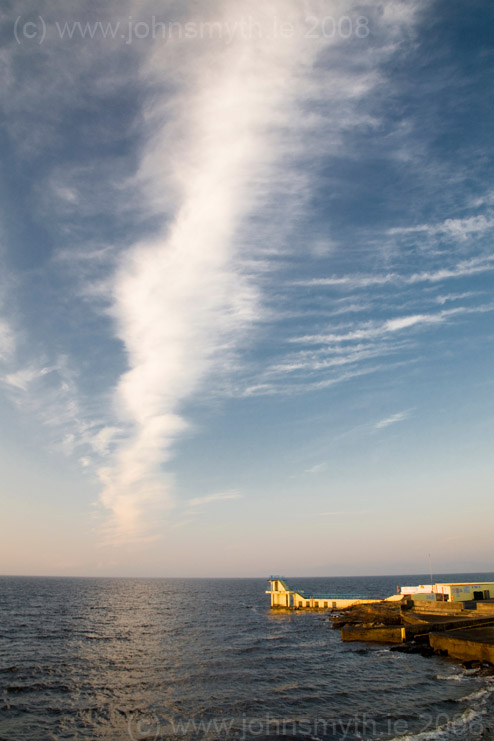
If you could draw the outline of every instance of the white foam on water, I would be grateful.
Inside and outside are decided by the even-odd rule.
[[[485,729],[484,723],[482,721],[482,714],[472,708],[467,708],[460,717],[452,719],[443,725],[433,729],[424,731],[414,734],[396,736],[390,741],[454,741],[460,739],[467,741],[471,741],[480,740]]]
[[[481,701],[477,703],[477,708],[487,710],[492,708],[492,704],[491,700],[494,693],[494,677],[483,678],[479,677],[479,681],[483,679],[483,686],[460,699],[460,702],[470,702]]]
[[[460,698],[460,702],[471,701],[475,700],[480,699],[485,696],[491,694],[494,690],[491,688],[484,688],[477,690],[462,698]]]
[[[492,711],[492,696],[494,692],[494,677],[483,678],[479,677],[479,681],[483,681],[483,686],[459,699],[460,703],[467,702],[471,704],[461,714],[451,718],[447,723],[440,725],[434,729],[429,729],[413,734],[396,736],[392,741],[456,741],[460,739],[467,741],[473,741],[485,738],[484,734],[487,726],[494,727],[494,717],[489,721],[487,717]],[[472,679],[467,674],[454,674],[449,676],[438,676],[438,679],[459,681],[463,679]]]
[[[466,679],[465,675],[463,674],[455,674],[451,675],[447,675],[449,676],[441,675],[436,675],[437,680],[454,681],[461,681]]]

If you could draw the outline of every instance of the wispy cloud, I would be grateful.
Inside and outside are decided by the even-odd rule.
[[[292,338],[289,342],[296,343],[313,344],[350,342],[374,339],[415,327],[439,324],[453,317],[463,314],[482,313],[494,311],[494,303],[471,307],[457,307],[434,313],[417,314],[393,318],[380,322],[369,322],[347,332],[312,335],[307,335],[300,337]]]
[[[436,296],[434,300],[437,304],[443,305],[447,303],[461,300],[466,298],[470,298],[479,296],[482,293],[478,291],[468,291],[466,292],[458,293],[442,295]]]
[[[50,431],[44,434],[44,443],[68,456],[79,454],[79,463],[87,470],[93,462],[90,456],[95,453],[98,458],[107,453],[112,441],[118,434],[118,428],[107,427],[97,414],[99,404],[83,397],[79,394],[77,373],[71,370],[65,357],[60,357],[55,365],[36,364],[32,362],[26,366],[18,365],[13,358],[9,365],[16,367],[0,376],[0,380],[10,399],[23,414],[30,414]]]
[[[430,236],[443,235],[457,240],[464,241],[472,235],[483,234],[491,230],[494,226],[494,219],[482,214],[461,219],[455,218],[449,218],[440,223],[432,224],[423,224],[418,226],[393,228],[388,231],[389,235],[394,235],[416,233],[425,233]]]
[[[298,345],[302,348],[294,352],[289,352],[257,374],[255,383],[246,382],[246,387],[238,391],[240,396],[290,395],[321,390],[363,376],[384,371],[389,372],[416,361],[422,342],[421,336],[427,329],[458,321],[472,315],[494,312],[494,304],[457,305],[440,311],[399,316],[379,321],[375,320],[350,323],[327,333],[286,338],[286,345]],[[399,358],[404,352],[408,358],[405,362]],[[447,301],[438,301],[443,305]]]
[[[402,411],[383,419],[379,421],[374,425],[375,429],[380,430],[388,427],[392,425],[403,421],[407,419],[410,415],[410,411]]]
[[[312,196],[312,164],[321,161],[321,154],[341,156],[347,131],[379,124],[366,99],[385,82],[380,65],[398,52],[404,37],[410,38],[421,3],[417,0],[405,5],[386,0],[377,9],[366,3],[373,27],[373,59],[365,43],[348,46],[340,37],[308,36],[306,10],[295,0],[274,0],[254,12],[250,0],[216,0],[206,10],[188,6],[182,11],[189,21],[211,16],[224,27],[250,17],[259,33],[187,43],[177,38],[137,44],[132,48],[142,114],[135,119],[133,134],[139,143],[137,175],[129,177],[129,161],[100,165],[98,183],[91,165],[56,165],[38,186],[38,199],[43,209],[53,202],[61,231],[71,236],[55,254],[54,263],[86,291],[83,299],[99,309],[107,299],[115,341],[125,357],[126,367],[114,385],[112,396],[80,393],[75,378],[51,361],[10,369],[3,382],[34,406],[46,425],[59,431],[66,453],[76,455],[83,468],[99,475],[105,537],[115,542],[149,537],[150,532],[162,532],[163,515],[174,506],[172,478],[165,470],[177,443],[191,428],[184,411],[186,402],[207,392],[235,366],[241,349],[251,341],[260,322],[277,322],[266,295],[271,259],[297,249],[285,238]],[[392,342],[378,348],[378,339],[413,326],[444,320],[421,314],[352,326],[348,332],[329,332],[322,341],[335,344],[362,339],[361,346],[328,356],[284,357],[253,373],[258,382],[245,382],[245,367],[233,396],[292,393],[298,385],[278,382],[284,375],[315,373],[303,387],[315,391],[377,370],[380,365],[358,365],[392,351]],[[82,89],[103,92],[128,82],[115,66],[95,81],[96,63],[104,69],[119,40],[94,43],[92,55],[80,55],[84,63],[80,78],[74,61],[67,57],[74,85],[63,95],[64,54],[43,46],[42,84],[30,93],[12,77],[3,81],[9,102],[9,129],[20,147],[25,138],[17,125],[19,110],[44,110],[47,117],[33,148],[56,141],[56,126]],[[138,226],[122,238],[109,245],[99,234],[79,236],[73,222],[76,212],[98,227],[102,213],[110,212],[122,219],[130,207]],[[312,252],[322,261],[338,246],[330,236],[311,237]],[[331,315],[361,313],[367,305],[356,301],[327,311]],[[360,13],[361,4],[333,1],[332,13]],[[396,280],[392,275],[357,276],[363,287]],[[281,18],[293,28],[291,35],[272,34]],[[9,351],[9,336],[0,323],[0,353]],[[136,18],[153,4],[130,4]],[[292,342],[318,343],[315,332]],[[120,18],[123,11],[114,4],[107,12]],[[355,276],[334,279],[348,286]]]
[[[56,369],[49,367],[43,367],[39,368],[33,367],[27,367],[23,368],[19,368],[11,373],[6,373],[2,380],[9,387],[22,391],[27,391],[30,385],[36,380],[41,378]]]
[[[177,439],[189,428],[182,411],[183,403],[201,390],[215,370],[220,373],[264,312],[255,260],[284,245],[282,224],[296,218],[305,196],[307,174],[298,168],[297,157],[318,159],[322,146],[341,148],[341,133],[369,119],[357,105],[381,80],[362,49],[351,65],[335,65],[340,72],[329,77],[317,61],[322,50],[329,49],[336,63],[340,53],[338,40],[307,38],[305,11],[297,2],[276,0],[263,7],[255,19],[262,31],[255,40],[238,34],[230,43],[186,47],[178,41],[155,45],[142,63],[143,78],[153,89],[153,100],[147,107],[143,137],[145,142],[138,180],[149,214],[163,217],[163,226],[153,238],[141,241],[124,254],[114,282],[112,311],[119,337],[127,352],[129,368],[121,377],[115,395],[118,423],[128,431],[110,460],[99,470],[102,483],[101,503],[111,514],[109,537],[137,538],[160,520],[156,510],[172,506],[173,497],[162,471]],[[286,220],[278,214],[276,230],[247,226],[246,215],[254,213],[262,220],[261,204],[275,203],[286,202]],[[252,5],[242,0],[215,3],[216,19],[223,23],[252,15]],[[412,11],[399,19],[387,13],[379,20],[391,40],[400,39],[403,24],[411,23]],[[280,16],[295,29],[289,39],[271,32]],[[327,116],[321,116],[318,105],[330,96]],[[240,257],[239,245],[248,245]]]
[[[282,395],[289,396],[302,393],[322,391],[338,384],[372,374],[385,370],[392,371],[404,364],[401,360],[394,363],[385,363],[354,368],[332,375],[324,375],[314,378],[305,378],[301,380],[294,379],[293,381],[288,380],[266,383],[262,383],[249,386],[241,391],[239,395],[244,397],[257,396],[277,396]]]
[[[494,270],[494,256],[484,256],[462,261],[449,267],[442,267],[436,270],[426,271],[406,275],[393,272],[384,274],[336,276],[332,277],[293,281],[292,285],[305,286],[328,286],[354,288],[364,288],[389,284],[402,285],[410,285],[422,283],[437,283],[445,280],[465,277]]]
[[[428,282],[434,283],[453,278],[461,278],[494,270],[494,256],[488,256],[484,257],[474,258],[459,263],[455,266],[440,269],[428,272],[416,273],[409,277],[405,282],[409,284]]]
[[[152,212],[166,212],[170,191],[176,194],[176,214],[154,239],[139,243],[124,256],[114,284],[113,316],[129,357],[129,369],[117,384],[116,403],[122,421],[129,431],[110,464],[101,468],[101,504],[113,514],[110,530],[127,538],[138,537],[150,527],[149,511],[171,505],[172,496],[161,472],[175,441],[189,427],[179,411],[183,402],[197,392],[219,362],[223,363],[262,311],[254,282],[242,269],[237,256],[236,233],[260,192],[251,185],[259,181],[263,192],[272,176],[273,155],[283,149],[283,144],[272,139],[276,129],[289,120],[298,88],[294,73],[299,50],[275,40],[255,45],[239,37],[231,45],[195,48],[192,57],[183,48],[179,70],[182,80],[179,92],[171,100],[169,83],[175,64],[170,57],[175,52],[157,44],[151,55],[147,71],[148,80],[165,87],[148,112],[150,131],[139,174]],[[238,17],[242,3],[218,4],[217,9],[225,19]],[[281,6],[274,2],[263,15],[261,23],[271,23]],[[282,9],[299,19],[293,3]],[[291,93],[287,95],[286,79],[292,79]]]

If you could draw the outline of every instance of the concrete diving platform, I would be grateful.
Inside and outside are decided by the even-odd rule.
[[[271,588],[265,592],[271,596],[271,609],[294,610],[338,610],[358,604],[368,604],[382,601],[381,600],[352,595],[316,594],[310,594],[297,587],[289,586],[284,578],[279,576],[273,576],[268,579]],[[391,598],[392,599],[402,600],[401,594]]]

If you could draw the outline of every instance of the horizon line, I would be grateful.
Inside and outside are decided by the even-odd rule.
[[[174,580],[221,580],[262,579],[269,582],[269,576],[150,576],[94,574],[82,575],[38,574],[0,574],[0,579],[6,578],[57,579],[135,579]],[[376,574],[332,575],[300,575],[282,576],[281,578],[288,579],[323,579],[366,578],[388,578],[402,576],[430,576],[430,574],[419,572]],[[494,574],[494,569],[490,571],[438,571],[434,576],[444,575],[473,574]]]

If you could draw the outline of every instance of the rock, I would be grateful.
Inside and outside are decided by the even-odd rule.
[[[405,643],[390,647],[390,651],[397,651],[409,654],[417,654],[426,657],[432,656],[434,654],[434,650],[429,646],[412,642]]]
[[[371,627],[395,625],[403,625],[401,613],[400,605],[382,601],[365,605],[355,605],[340,611],[340,613],[330,617],[332,623],[334,628],[340,628],[344,626],[357,625],[364,627]]]

